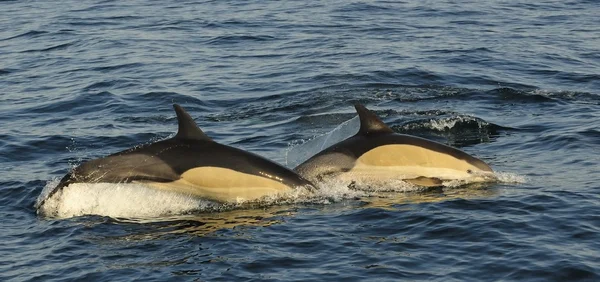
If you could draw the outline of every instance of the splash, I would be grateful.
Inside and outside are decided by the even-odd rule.
[[[87,183],[76,183],[65,187],[48,198],[49,193],[57,186],[58,180],[49,181],[37,200],[36,206],[40,215],[52,218],[68,218],[86,215],[97,215],[118,218],[157,219],[171,216],[212,212],[225,212],[241,209],[260,209],[293,204],[318,204],[325,205],[332,204],[346,200],[364,199],[370,202],[385,198],[398,199],[399,195],[407,195],[426,191],[430,189],[408,183],[400,179],[382,179],[377,181],[345,178],[328,179],[315,184],[319,188],[315,191],[301,187],[288,192],[271,196],[267,196],[255,201],[240,201],[233,203],[218,203],[175,192],[159,190],[141,184]],[[504,172],[495,172],[496,181],[502,183],[523,183],[527,181],[526,177],[512,173]],[[469,183],[462,181],[446,181],[441,188],[455,190],[470,184],[487,185],[483,183]]]
[[[528,177],[522,175],[514,174],[516,173],[504,172],[495,172],[496,177],[497,177],[499,182],[502,183],[512,183],[521,184],[529,182],[529,181]]]
[[[482,132],[492,130],[498,126],[479,118],[468,115],[456,115],[458,116],[444,117],[446,118],[424,120],[413,122],[406,124],[401,127],[401,131],[427,130],[439,132],[445,132],[465,130],[476,130]]]
[[[294,167],[332,145],[344,140],[357,133],[360,126],[360,121],[358,115],[342,123],[332,130],[324,134],[315,137],[299,144],[294,143],[289,145],[289,146],[285,153],[285,159],[287,167]]]
[[[443,131],[452,129],[458,124],[462,125],[463,124],[469,124],[473,123],[477,125],[477,127],[481,129],[481,128],[489,125],[490,124],[480,119],[475,118],[470,116],[459,116],[450,118],[445,118],[438,120],[433,119],[429,121],[429,128],[439,131]]]
[[[215,204],[211,202],[202,200],[183,194],[153,189],[139,184],[85,183],[75,183],[63,188],[51,197],[46,199],[52,187],[56,186],[56,181],[51,181],[46,186],[37,201],[38,213],[48,217],[67,218],[85,215],[99,215],[113,217],[139,217],[146,218],[188,213],[195,210],[204,210],[215,208]],[[45,199],[44,205],[39,205]]]
[[[280,205],[306,203],[328,204],[364,195],[364,193],[350,189],[342,183],[329,182],[325,184],[315,193],[306,188],[300,187],[289,192],[271,196],[267,196],[255,201],[240,201],[233,203],[217,203],[180,193],[155,189],[142,184],[122,183],[75,183],[61,189],[48,198],[49,193],[55,188],[59,181],[53,180],[48,182],[37,200],[36,206],[40,215],[51,218],[57,218],[61,219],[87,215],[98,215],[119,218],[148,219],[207,212],[224,212],[238,209],[257,208],[263,208]]]

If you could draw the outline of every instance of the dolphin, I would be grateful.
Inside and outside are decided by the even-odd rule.
[[[352,183],[358,181],[365,184],[386,182],[382,180],[402,180],[420,186],[429,187],[442,186],[447,181],[481,182],[495,180],[495,176],[492,169],[485,162],[462,151],[440,143],[409,135],[395,133],[372,112],[360,104],[354,104],[360,120],[360,129],[356,134],[323,150],[302,163],[294,169],[298,174],[315,183],[328,179],[335,178]]]
[[[71,184],[78,183],[142,183],[153,188],[183,193],[218,202],[233,202],[255,200],[264,196],[273,195],[301,187],[312,189],[313,184],[291,170],[258,155],[215,142],[202,131],[187,112],[176,103],[174,107],[178,121],[178,132],[174,137],[153,143],[139,146],[104,157],[88,161],[80,165],[64,176],[57,186],[49,194],[46,199]]]

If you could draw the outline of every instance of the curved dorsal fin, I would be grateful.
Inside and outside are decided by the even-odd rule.
[[[360,128],[357,135],[365,135],[377,133],[393,133],[393,130],[386,125],[383,121],[381,121],[377,115],[369,110],[361,104],[358,103],[354,105],[359,116],[360,122]]]
[[[197,125],[191,117],[182,107],[175,103],[173,106],[177,115],[178,123],[178,132],[174,138],[189,139],[201,140],[212,141],[212,139],[205,134]]]

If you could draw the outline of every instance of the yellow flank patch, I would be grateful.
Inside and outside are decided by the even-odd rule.
[[[398,177],[406,179],[420,177],[432,177],[444,179],[462,179],[473,177],[467,171],[480,171],[480,169],[461,159],[439,152],[412,145],[398,144],[400,145],[387,145],[378,147],[371,150],[362,155],[357,161],[355,166],[352,171],[358,174],[369,174],[373,176],[386,177]]]
[[[450,155],[416,146],[400,144],[402,145],[390,145],[380,146],[369,151],[362,155],[358,160],[360,162],[366,165],[379,166],[413,166],[436,167],[449,168],[463,170],[467,170],[475,167],[464,160],[456,158]]]
[[[290,191],[290,187],[280,182],[267,178],[255,175],[243,173],[231,169],[216,167],[199,167],[187,171],[181,175],[180,179],[172,182],[164,183],[151,183],[150,185],[156,188],[166,190],[194,195],[202,198],[222,202],[235,202],[255,200],[265,196],[275,195],[283,192]]]

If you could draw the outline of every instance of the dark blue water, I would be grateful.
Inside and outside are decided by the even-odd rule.
[[[600,281],[600,8],[595,1],[549,1],[533,4],[523,1],[408,1],[322,2],[204,1],[0,1],[0,172],[0,281],[178,281],[187,280],[202,281],[385,281]],[[83,161],[172,136],[177,126],[171,103],[181,103],[212,138],[291,166],[303,153],[319,147],[319,138],[354,116],[352,103],[363,102],[398,132],[417,135],[453,145],[488,162],[500,174],[500,183],[422,191],[389,188],[389,192],[371,193],[328,184],[314,197],[275,200],[255,207],[212,207],[183,196],[161,194],[138,187],[107,185],[74,192],[57,219],[38,216],[34,204],[44,189],[51,188],[69,169]]]

